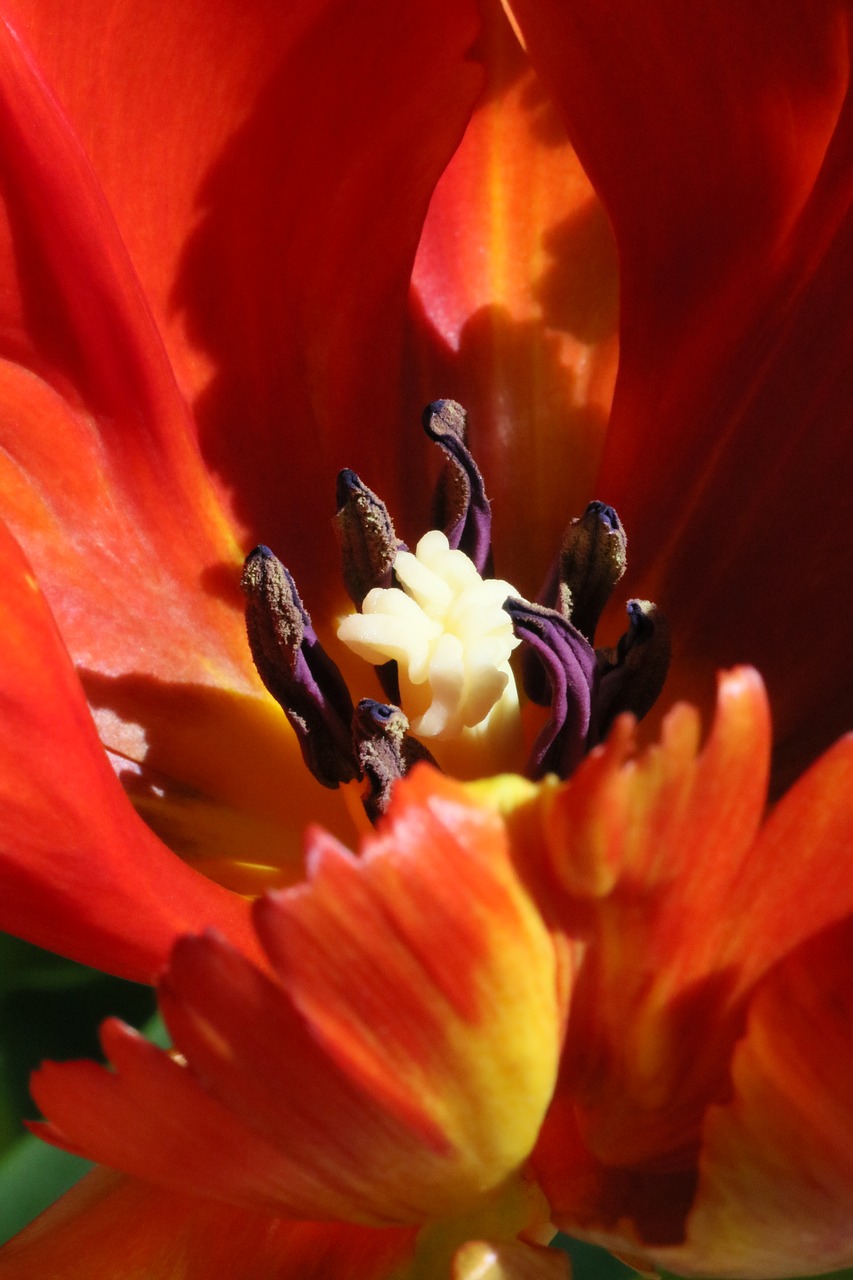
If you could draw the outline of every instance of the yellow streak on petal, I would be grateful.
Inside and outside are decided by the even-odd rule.
[[[570,145],[555,110],[498,7],[488,11],[482,45],[489,83],[462,141],[434,192],[415,263],[413,285],[427,320],[450,352],[454,394],[469,410],[473,445],[494,505],[497,558],[502,570],[527,594],[535,590],[569,510],[584,507],[593,486],[612,397],[617,357],[617,274],[615,248],[607,219]],[[421,397],[448,377],[427,352],[421,352]]]

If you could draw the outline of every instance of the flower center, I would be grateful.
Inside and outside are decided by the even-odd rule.
[[[402,708],[408,716],[411,730],[422,738],[447,740],[483,724],[501,701],[507,709],[519,704],[509,657],[520,642],[502,605],[517,593],[507,581],[483,578],[465,552],[451,548],[446,534],[432,529],[419,540],[415,552],[397,551],[392,570],[399,587],[373,588],[362,601],[361,613],[346,616],[338,626],[337,637],[355,653],[375,665],[392,660],[397,663]]]
[[[424,412],[424,428],[446,457],[433,502],[439,527],[426,532],[413,553],[397,537],[385,504],[349,469],[339,473],[335,523],[345,584],[357,611],[339,621],[337,636],[349,649],[373,665],[388,702],[365,697],[355,708],[338,668],[320,644],[291,576],[267,547],[256,548],[247,559],[243,577],[248,637],[258,672],[296,732],[305,762],[317,779],[330,788],[359,778],[364,783],[363,804],[372,821],[383,814],[394,782],[419,760],[427,760],[465,779],[522,767],[519,697],[509,657],[524,642],[521,671],[528,702],[549,710],[527,759],[526,771],[535,778],[552,771],[565,778],[622,711],[644,715],[660,693],[669,659],[668,631],[652,603],[636,600],[628,602],[628,630],[615,648],[593,648],[595,628],[613,587],[625,571],[626,538],[615,511],[601,502],[591,502],[583,516],[570,524],[535,604],[522,599],[509,583],[491,575],[491,517],[482,477],[467,446],[467,415],[454,401],[437,401]]]

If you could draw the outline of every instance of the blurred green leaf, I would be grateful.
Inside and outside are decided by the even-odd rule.
[[[560,1233],[551,1244],[569,1254],[572,1262],[572,1280],[630,1280],[636,1273],[605,1250]]]
[[[44,1059],[101,1058],[97,1030],[104,1018],[115,1014],[136,1027],[150,1018],[155,1007],[154,992],[148,987],[114,978],[88,967],[79,965],[9,936],[0,935],[0,1152],[23,1135],[22,1117],[33,1117],[36,1111],[29,1097],[28,1082],[30,1074]]]
[[[19,1139],[0,1160],[0,1242],[7,1240],[68,1189],[93,1166],[87,1161],[46,1144],[31,1134]]]
[[[93,1167],[92,1163],[47,1144],[30,1133],[15,1141],[0,1159],[0,1243],[7,1240],[52,1203]],[[171,1041],[158,1013],[141,1028],[146,1037],[162,1047],[167,1047]]]

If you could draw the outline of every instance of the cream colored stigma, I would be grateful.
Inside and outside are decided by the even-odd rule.
[[[486,755],[495,755],[495,767],[502,767],[507,739],[518,736],[518,696],[508,657],[518,644],[508,614],[501,608],[506,598],[519,596],[513,587],[501,579],[483,579],[467,555],[450,547],[445,533],[432,529],[420,539],[415,552],[398,552],[393,570],[401,587],[371,590],[363,601],[361,613],[347,616],[339,623],[338,638],[357,654],[376,666],[392,659],[397,661],[402,705],[414,735],[429,742],[430,747],[462,737],[478,740]]]

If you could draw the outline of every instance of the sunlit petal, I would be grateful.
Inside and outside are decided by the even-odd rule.
[[[461,1213],[502,1184],[528,1156],[553,1087],[561,1028],[553,942],[512,868],[506,833],[498,815],[469,801],[463,789],[422,768],[398,786],[386,825],[356,858],[319,832],[312,840],[309,884],[262,899],[256,906],[257,931],[279,979],[272,981],[213,935],[180,941],[161,987],[161,1007],[177,1048],[190,1065],[184,1067],[118,1024],[105,1024],[103,1042],[118,1074],[88,1063],[47,1064],[33,1081],[34,1097],[50,1119],[44,1135],[115,1167],[174,1187],[295,1216],[400,1224]]]
[[[527,60],[498,3],[484,4],[484,29],[479,44],[489,79],[464,137],[438,183],[423,230],[414,269],[410,391],[413,412],[440,393],[458,399],[469,409],[473,442],[492,495],[499,570],[532,597],[569,515],[588,502],[603,443],[616,366],[617,286],[615,252],[607,220],[565,134],[554,104]]]
[[[30,568],[5,529],[0,529],[3,590],[0,596],[0,703],[0,861],[4,886],[0,899],[0,927],[88,964],[141,981],[151,981],[164,964],[175,937],[213,921],[237,943],[254,953],[246,904],[185,865],[154,836],[134,812],[117,781],[98,740],[81,689],[48,608]]]

